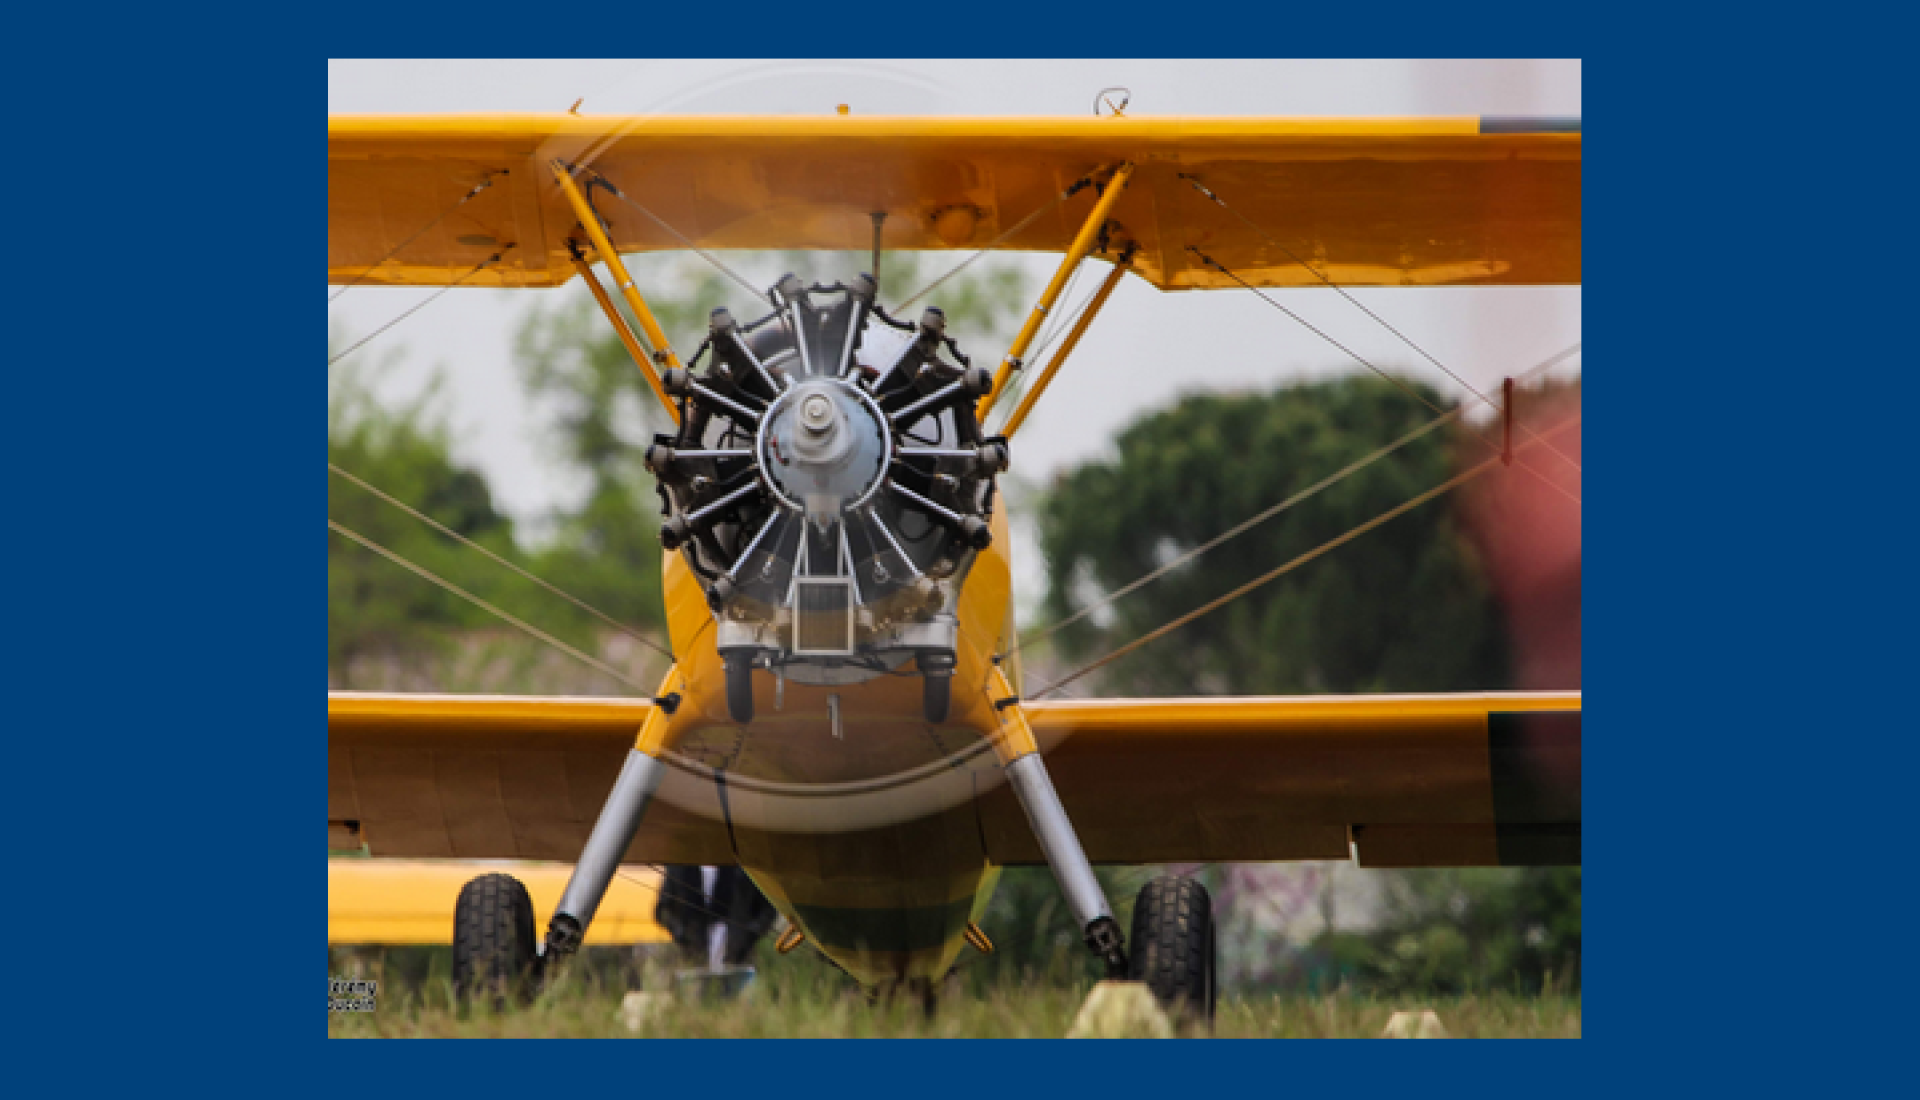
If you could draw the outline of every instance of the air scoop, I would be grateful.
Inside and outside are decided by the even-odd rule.
[[[881,486],[890,444],[888,426],[879,409],[865,392],[845,380],[814,378],[797,384],[778,397],[762,420],[757,440],[761,464],[771,489],[794,509],[802,512],[820,530],[837,521],[844,512],[864,504]]]

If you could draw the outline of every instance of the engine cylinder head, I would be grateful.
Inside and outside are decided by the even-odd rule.
[[[659,531],[659,540],[665,550],[674,551],[684,545],[691,532],[690,526],[683,515],[672,515],[663,522]]]
[[[959,526],[960,536],[965,544],[976,550],[983,550],[992,544],[992,534],[988,523],[976,514],[963,517]]]

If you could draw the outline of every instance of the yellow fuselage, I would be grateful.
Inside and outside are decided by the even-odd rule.
[[[649,733],[675,754],[738,781],[823,793],[807,831],[777,830],[729,818],[729,833],[739,862],[775,906],[831,960],[864,984],[942,976],[955,963],[968,921],[979,917],[997,880],[970,804],[934,799],[923,813],[893,812],[873,821],[868,799],[840,799],[828,793],[940,770],[944,762],[969,757],[977,763],[1002,726],[994,705],[995,655],[1008,653],[1013,628],[1005,511],[997,500],[992,518],[993,544],[976,555],[958,600],[959,636],[949,718],[936,726],[924,720],[920,677],[884,674],[863,683],[829,686],[777,682],[771,672],[755,671],[755,718],[743,727],[729,717],[712,616],[699,580],[678,553],[665,556],[663,587],[676,667],[661,691],[681,694],[678,710]],[[1009,656],[998,668],[1018,691],[1016,658]],[[830,695],[839,696],[840,736],[836,738],[828,710]]]

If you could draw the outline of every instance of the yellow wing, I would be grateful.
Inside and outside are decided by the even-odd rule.
[[[1102,700],[1026,704],[1060,796],[1093,862],[1128,863],[1348,859],[1372,866],[1578,863],[1580,828],[1580,694],[1576,693]],[[329,834],[365,843],[375,855],[575,860],[648,707],[616,699],[365,695],[329,694]],[[656,801],[627,856],[630,862],[725,864],[737,862],[718,800],[707,814]],[[1019,805],[1003,785],[974,801],[985,857],[998,864],[1039,863],[1041,855]]]
[[[331,116],[328,125],[328,280],[334,283],[554,286],[573,276],[565,240],[582,235],[547,166],[555,159],[587,165],[694,244],[711,249],[788,248],[867,251],[872,245],[872,213],[885,212],[884,247],[894,249],[980,248],[1043,208],[1045,212],[997,247],[1063,253],[1095,200],[1091,189],[1049,207],[1055,196],[1089,173],[1130,160],[1138,167],[1112,215],[1114,236],[1141,244],[1135,270],[1163,290],[1236,285],[1187,250],[1196,247],[1256,285],[1315,285],[1319,280],[1287,251],[1342,285],[1557,284],[1581,281],[1581,141],[1577,120],[1168,118],[603,117],[495,116]],[[685,248],[684,242],[629,204],[599,191],[597,205],[620,252]],[[1199,193],[1187,176],[1211,189],[1230,210]],[[509,244],[503,259],[475,273],[474,267]]]
[[[484,858],[574,861],[578,859],[592,826],[650,707],[643,702],[598,698],[328,694],[328,802],[330,849],[364,845],[376,857]],[[649,810],[627,861],[714,865],[736,862],[722,821],[661,802]]]
[[[1093,862],[1127,863],[1355,859],[1364,866],[1442,866],[1577,864],[1580,860],[1580,694],[1572,693],[1095,700],[1027,704],[1030,718],[1043,744],[1060,739],[1046,761],[1063,802]],[[1004,787],[981,798],[979,809],[989,858],[998,863],[1038,863],[1041,855],[1017,802]]]
[[[328,863],[328,944],[333,945],[445,945],[451,943],[453,914],[460,889],[474,877],[493,871],[509,872],[528,889],[536,915],[536,927],[544,927],[567,883],[572,867],[559,864],[493,864],[465,861],[330,859]],[[653,918],[662,875],[654,868],[638,867],[625,869],[614,878],[584,940],[588,947],[670,942],[670,936]]]

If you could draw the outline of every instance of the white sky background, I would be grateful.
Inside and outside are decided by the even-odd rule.
[[[1097,90],[1119,84],[1132,89],[1131,115],[1581,115],[1581,64],[1576,61],[640,61],[392,61],[329,61],[328,113],[562,112],[583,96],[582,114],[687,113],[831,114],[843,102],[856,114],[1090,115]],[[1133,277],[1124,281],[1016,439],[1014,474],[1041,485],[1066,468],[1103,453],[1113,435],[1136,416],[1192,390],[1265,389],[1292,379],[1365,370],[1245,290],[1162,293]],[[501,506],[528,530],[580,490],[541,449],[511,359],[513,333],[528,309],[580,291],[573,285],[550,290],[454,289],[356,354],[366,365],[404,345],[406,359],[374,381],[381,396],[394,401],[418,393],[435,367],[441,370],[459,458],[484,470]],[[1351,293],[1484,393],[1581,339],[1581,289],[1576,287],[1375,288]],[[1310,288],[1267,292],[1370,361],[1457,393],[1458,386],[1329,289]],[[329,323],[342,322],[356,339],[399,315],[432,291],[356,286],[329,307]],[[1015,577],[1023,605],[1039,598],[1045,580],[1029,524],[1016,514]],[[1024,257],[1036,294],[1059,258]],[[1556,373],[1578,372],[1578,355]],[[969,349],[993,361],[999,350]],[[1222,529],[1246,517],[1222,516]],[[1091,285],[1083,275],[1073,300]]]

